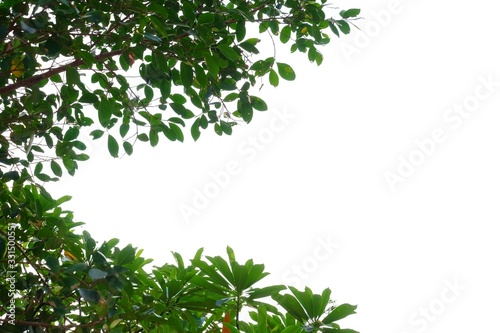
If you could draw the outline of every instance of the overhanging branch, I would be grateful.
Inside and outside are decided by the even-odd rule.
[[[0,95],[7,94],[18,89],[22,87],[27,87],[32,86],[38,83],[43,80],[65,71],[68,67],[72,67],[76,68],[84,64],[83,59],[77,59],[70,63],[69,64],[52,69],[42,74],[37,75],[21,80],[9,85],[0,88]],[[97,61],[101,61],[123,53],[126,50],[117,50],[108,52],[97,55],[95,58]]]

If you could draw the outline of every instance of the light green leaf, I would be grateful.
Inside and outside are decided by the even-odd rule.
[[[295,73],[291,66],[288,65],[288,64],[277,62],[278,70],[279,75],[284,79],[289,81],[293,81],[296,77]]]
[[[264,100],[263,100],[260,98],[255,96],[251,96],[251,104],[254,109],[260,111],[264,111],[268,110],[268,107]]]
[[[193,123],[191,127],[191,134],[195,142],[196,141],[197,141],[201,134],[200,129],[200,118],[197,118]]]
[[[133,151],[133,147],[131,143],[127,141],[124,141],[123,143],[123,147],[127,155],[132,155]]]
[[[183,85],[183,86],[188,87],[192,86],[193,82],[193,70],[191,66],[185,63],[181,63],[180,66],[180,71],[181,81]]]
[[[357,307],[358,306],[349,304],[345,303],[347,304],[342,304],[338,306],[323,319],[323,323],[328,324],[334,322],[356,313],[356,311],[355,311]]]
[[[91,268],[88,273],[92,280],[99,280],[104,278],[109,274],[106,272],[95,268]]]

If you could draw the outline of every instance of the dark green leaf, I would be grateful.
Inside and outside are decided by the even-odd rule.
[[[180,70],[181,80],[182,84],[186,87],[190,87],[193,83],[193,71],[192,66],[189,65],[185,63],[181,63],[180,66]]]
[[[135,256],[135,249],[130,245],[128,245],[120,251],[115,260],[115,264],[118,265],[125,265],[132,262],[134,260]]]
[[[356,311],[355,311],[357,307],[356,305],[346,304],[342,304],[338,306],[333,310],[333,311],[326,316],[323,320],[324,323],[327,324],[334,322],[356,313]]]
[[[273,69],[271,69],[269,73],[269,81],[272,86],[277,87],[279,84],[279,77],[275,70]]]
[[[59,165],[55,160],[52,160],[50,165],[51,167],[52,172],[57,176],[60,177],[62,176],[62,169]]]
[[[266,105],[265,101],[260,98],[255,96],[251,96],[251,104],[254,109],[260,111],[266,111],[268,108],[267,103]]]
[[[165,78],[160,81],[159,86],[160,92],[162,97],[166,99],[167,98],[169,97],[171,90],[171,82],[170,80]]]
[[[198,24],[202,25],[203,24],[209,24],[213,23],[215,19],[215,15],[213,13],[205,12],[207,13],[202,13],[198,18]]]
[[[124,124],[120,125],[119,131],[120,133],[120,135],[123,139],[125,137],[129,130],[130,126],[129,124],[123,123]]]
[[[108,135],[108,140],[107,144],[108,146],[108,150],[111,156],[116,157],[114,158],[118,157],[119,151],[119,147],[118,143],[115,138],[111,135]]]
[[[98,99],[96,95],[92,93],[84,92],[80,98],[79,101],[81,103],[93,103],[91,104],[98,102]]]
[[[158,132],[154,129],[156,128],[151,128],[150,133],[149,131],[150,144],[153,148],[154,147],[159,143],[159,139]]]
[[[73,66],[68,66],[66,69],[66,77],[67,83],[71,85],[78,84],[80,83],[80,75],[76,68],[72,67]]]
[[[154,92],[152,88],[151,87],[146,85],[144,88],[145,97],[146,99],[146,103],[148,103],[152,100],[154,96]]]
[[[243,20],[239,20],[236,26],[236,33],[237,41],[240,42],[245,38],[246,32],[245,21]]]
[[[231,135],[232,133],[232,129],[231,125],[230,125],[226,122],[221,120],[220,125],[221,126],[221,130],[227,135]]]
[[[291,27],[287,25],[281,30],[280,35],[280,41],[284,44],[288,42],[290,38],[292,33],[291,28]]]
[[[90,303],[98,303],[100,299],[100,295],[97,291],[83,288],[78,288],[79,293],[82,298],[86,301]]]
[[[97,139],[99,139],[104,133],[104,131],[100,130],[93,130],[90,134],[90,136],[92,136],[94,140]]]
[[[226,44],[221,44],[217,46],[217,47],[222,54],[227,58],[232,61],[236,60],[239,56],[238,54],[233,48]]]
[[[79,135],[79,128],[77,127],[70,127],[66,132],[64,136],[64,141],[71,141],[76,139]]]
[[[204,69],[199,65],[195,64],[195,68],[194,66],[195,71],[196,79],[201,87],[206,87],[208,84],[208,78],[206,74]]]
[[[131,143],[127,141],[124,141],[123,143],[123,147],[128,156],[132,155],[133,151],[133,147]]]

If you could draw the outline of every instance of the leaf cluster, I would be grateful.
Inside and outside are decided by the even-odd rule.
[[[11,0],[0,3],[0,163],[15,173],[0,176],[10,179],[20,176],[20,169],[27,168],[31,176],[43,182],[57,180],[65,170],[73,176],[80,162],[89,159],[87,133],[95,140],[105,140],[111,157],[133,154],[135,143],[143,141],[155,147],[161,139],[183,142],[187,134],[197,141],[203,130],[212,129],[219,135],[231,135],[236,125],[252,121],[255,112],[268,110],[267,103],[256,95],[255,88],[264,85],[278,86],[281,80],[294,80],[296,76],[292,67],[281,60],[275,49],[272,55],[263,55],[261,41],[266,37],[290,45],[290,51],[306,54],[309,61],[320,65],[324,59],[319,49],[330,42],[329,32],[335,35],[348,34],[353,21],[359,14],[358,8],[338,12],[339,19],[327,17],[328,5],[324,0],[207,1],[151,0],[102,1]],[[249,35],[250,29],[259,31],[259,35]]]
[[[79,332],[212,332],[223,327],[233,332],[355,332],[341,329],[335,322],[355,312],[356,306],[345,304],[333,306],[329,288],[319,295],[306,288],[304,292],[282,285],[258,286],[267,275],[264,265],[248,260],[243,263],[238,262],[232,249],[227,246],[227,258],[204,256],[201,248],[187,264],[179,253],[172,252],[175,263],[167,263],[161,266],[152,266],[152,260],[143,258],[140,250],[130,244],[122,247],[116,238],[99,243],[86,231],[76,232],[83,223],[74,221],[72,212],[62,210],[61,205],[71,199],[69,195],[55,200],[41,186],[16,184],[11,190],[4,183],[0,193],[0,199],[3,203],[0,218],[0,301],[0,331],[7,329],[11,332],[57,332],[64,330]],[[9,318],[9,303],[14,308],[15,320]],[[241,319],[241,315],[247,313],[249,320]]]

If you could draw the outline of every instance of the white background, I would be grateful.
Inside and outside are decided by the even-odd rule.
[[[172,259],[170,251],[180,252],[187,261],[202,246],[208,255],[225,255],[226,244],[232,246],[241,262],[251,258],[266,265],[268,284],[281,283],[312,287],[318,293],[329,286],[336,301],[358,304],[358,314],[342,321],[342,326],[365,332],[405,333],[424,332],[471,332],[490,331],[497,326],[499,289],[498,240],[499,159],[500,60],[498,6],[489,1],[362,1],[335,1],[340,8],[361,8],[364,19],[356,22],[361,28],[321,49],[326,59],[321,67],[309,63],[305,54],[289,55],[286,49],[278,51],[278,61],[291,63],[297,74],[295,82],[282,82],[276,90],[266,82],[259,95],[269,103],[269,112],[256,112],[253,123],[235,128],[233,135],[220,137],[204,131],[198,142],[172,143],[164,137],[154,150],[146,144],[136,145],[134,156],[114,160],[107,154],[105,140],[93,142],[90,162],[82,163],[74,178],[68,176],[50,188],[52,193],[74,195],[66,207],[76,212],[76,219],[87,222],[86,228],[99,242],[116,236],[124,247],[128,242],[145,249],[144,256],[154,258],[159,265]],[[211,189],[207,205],[188,221],[180,213],[181,204],[193,207],[196,192]],[[422,162],[391,189],[385,176],[388,171],[396,175],[403,169],[401,159],[410,160]],[[468,103],[473,111],[459,123],[444,118],[454,106]],[[237,165],[238,174],[223,178],[225,183],[216,187],[210,173],[220,174],[229,164]],[[441,142],[427,145],[427,156],[415,141],[429,142],[434,131],[441,131]],[[488,96],[480,77],[494,81]],[[276,116],[290,114],[286,124]],[[251,146],[256,137],[259,150]],[[474,96],[479,90],[482,100]]]

